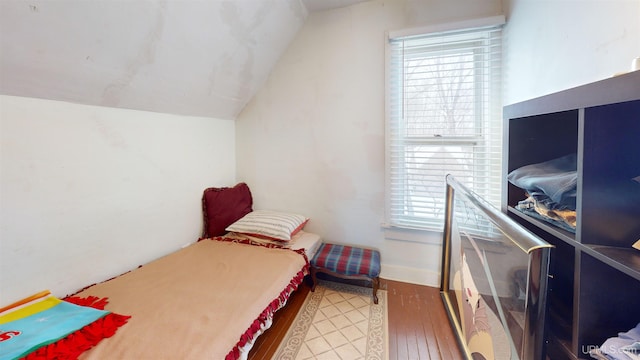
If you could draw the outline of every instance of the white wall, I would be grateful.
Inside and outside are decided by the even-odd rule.
[[[237,166],[238,180],[247,182],[252,189],[256,208],[265,208],[296,211],[310,216],[308,230],[320,233],[326,241],[356,244],[378,248],[382,251],[383,277],[436,286],[439,282],[440,250],[441,235],[436,233],[402,234],[386,232],[381,225],[384,220],[384,115],[385,31],[502,14],[500,0],[385,1],[373,0],[344,8],[312,14],[275,67],[265,85],[238,117],[236,126]]]
[[[614,74],[630,70],[632,59],[640,56],[640,0],[555,0],[551,1],[529,0],[505,0],[505,14],[507,18],[507,25],[505,31],[505,105],[610,77]]]
[[[112,277],[174,250],[186,243],[197,240],[202,226],[200,203],[202,192],[208,186],[231,185],[235,183],[234,121],[89,106],[19,97],[0,96],[0,304],[6,304],[44,289],[51,289],[58,297],[71,293],[84,286]]]

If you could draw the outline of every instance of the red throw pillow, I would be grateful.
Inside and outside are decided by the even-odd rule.
[[[233,187],[211,188],[207,188],[204,192],[202,200],[204,223],[203,239],[204,238],[224,235],[227,231],[225,229],[230,225],[252,211],[252,196],[249,188],[246,183],[239,183]]]

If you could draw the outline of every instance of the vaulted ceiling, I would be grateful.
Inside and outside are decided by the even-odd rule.
[[[279,58],[311,12],[346,6],[362,0],[95,0],[0,0],[0,94],[68,101],[77,103],[226,119],[234,119],[262,85]]]

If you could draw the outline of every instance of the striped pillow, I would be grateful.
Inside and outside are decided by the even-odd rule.
[[[287,241],[291,240],[293,236],[305,226],[309,219],[303,215],[267,210],[256,210],[249,213],[226,228],[226,231],[230,231],[272,240]]]

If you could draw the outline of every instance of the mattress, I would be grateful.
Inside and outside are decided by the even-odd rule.
[[[254,337],[270,324],[273,312],[284,305],[290,293],[294,291],[308,272],[308,263],[300,253],[286,249],[251,245],[228,241],[205,239],[187,247],[106,282],[94,285],[78,293],[79,297],[95,296],[108,298],[109,302],[105,309],[120,314],[131,315],[131,319],[112,337],[104,340],[95,347],[82,355],[81,359],[125,358],[129,359],[156,358],[209,359],[244,358]]]
[[[252,243],[270,245],[295,250],[303,249],[308,259],[312,259],[322,242],[321,237],[317,234],[301,230],[293,236],[291,241],[287,242],[268,240],[244,234],[232,232],[226,234],[224,237],[242,240],[248,240]]]

